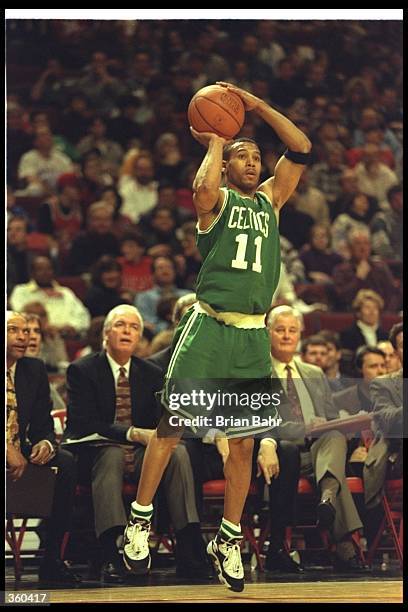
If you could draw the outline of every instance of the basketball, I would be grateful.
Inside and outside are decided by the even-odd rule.
[[[230,139],[235,137],[242,127],[245,117],[245,110],[244,105],[240,97],[221,86],[217,85],[210,85],[199,90],[193,97],[190,102],[188,109],[188,117],[189,123],[197,132],[212,132],[223,138]]]

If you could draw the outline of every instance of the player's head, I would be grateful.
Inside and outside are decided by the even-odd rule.
[[[241,191],[245,193],[253,193],[256,189],[259,183],[261,168],[261,155],[260,150],[256,142],[252,139],[243,137],[234,140],[224,147],[223,156],[223,173],[227,184],[233,187],[237,187]]]

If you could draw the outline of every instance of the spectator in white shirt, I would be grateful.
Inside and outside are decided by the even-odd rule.
[[[64,173],[74,173],[74,168],[71,159],[56,148],[53,143],[53,135],[48,127],[44,126],[37,129],[34,138],[34,144],[35,148],[30,150],[23,154],[20,160],[18,168],[18,178],[22,181],[25,188],[25,195],[47,195],[54,192],[58,177]]]
[[[154,165],[151,156],[147,153],[143,153],[131,151],[127,156],[120,172],[121,176],[119,180],[119,192],[123,200],[121,211],[122,214],[127,216],[133,223],[137,223],[142,215],[150,211],[156,206],[158,199],[158,182],[154,180]]]
[[[381,207],[387,207],[387,192],[392,186],[398,184],[399,181],[396,173],[383,163],[379,162],[380,149],[375,144],[367,144],[364,149],[364,153],[362,161],[356,165],[355,170],[359,190],[369,196],[375,197],[378,201]]]
[[[89,313],[83,304],[68,287],[61,286],[55,279],[54,269],[50,258],[43,256],[38,256],[32,261],[31,280],[27,283],[15,286],[10,297],[10,304],[15,311],[22,311],[27,303],[35,301],[41,303],[46,307],[49,318],[50,324],[58,329],[62,335],[73,338],[86,332],[90,323],[90,317]]]

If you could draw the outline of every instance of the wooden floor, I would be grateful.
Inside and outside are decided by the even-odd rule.
[[[247,584],[243,593],[233,593],[221,585],[162,586],[101,588],[95,589],[66,590],[50,591],[50,603],[133,603],[137,602],[166,603],[174,602],[185,603],[320,603],[402,603],[402,581],[394,580],[392,581],[360,581],[296,583],[267,583]]]

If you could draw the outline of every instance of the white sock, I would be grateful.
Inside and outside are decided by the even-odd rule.
[[[150,521],[153,513],[153,504],[151,504],[144,506],[134,501],[131,505],[131,511],[132,517],[144,520]]]

